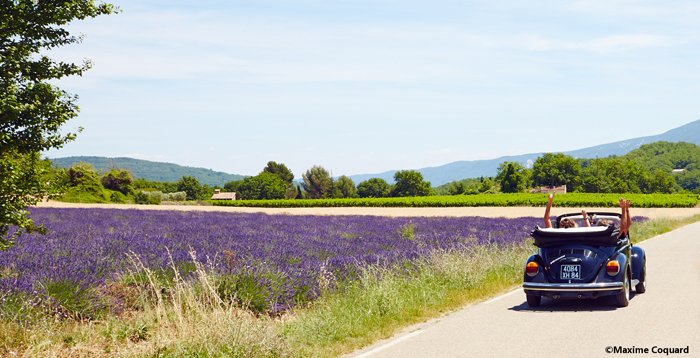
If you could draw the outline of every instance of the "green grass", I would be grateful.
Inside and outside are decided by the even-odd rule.
[[[548,194],[537,194],[517,193],[515,194],[492,194],[470,195],[414,197],[390,198],[325,199],[283,200],[260,200],[210,201],[213,205],[222,206],[261,207],[276,208],[315,207],[470,207],[493,206],[503,207],[512,206],[546,206]],[[632,207],[694,207],[698,205],[700,196],[693,194],[606,194],[584,193],[570,193],[556,195],[553,205],[560,207],[618,207],[617,201],[622,196],[632,201]]]
[[[186,282],[175,273],[168,281],[135,262],[133,271],[104,290],[105,295],[126,298],[128,309],[119,317],[107,315],[83,321],[80,317],[64,318],[36,311],[30,302],[20,300],[4,306],[4,315],[0,321],[0,355],[62,357],[76,356],[181,357],[333,357],[346,353],[397,333],[405,327],[427,320],[511,290],[521,284],[523,265],[527,256],[535,252],[534,246],[524,243],[500,247],[478,246],[465,250],[436,252],[424,259],[389,267],[368,267],[362,271],[359,280],[342,284],[339,289],[325,294],[312,304],[280,317],[256,315],[232,301],[221,300],[218,277],[206,273],[199,265],[193,268],[196,279]],[[700,215],[682,219],[659,219],[633,225],[631,235],[636,243],[700,220]],[[403,234],[410,236],[410,228],[406,227]]]

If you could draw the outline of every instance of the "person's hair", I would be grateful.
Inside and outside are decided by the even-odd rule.
[[[613,222],[611,220],[605,219],[599,219],[596,224],[596,226],[608,226],[613,225]]]
[[[565,219],[560,220],[559,224],[559,228],[573,228],[577,227],[577,225],[574,220],[572,220],[568,218],[563,218]]]

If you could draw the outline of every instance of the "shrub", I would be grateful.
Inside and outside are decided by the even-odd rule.
[[[138,191],[134,197],[136,204],[149,204],[160,205],[162,198],[162,192],[158,191]]]
[[[179,192],[167,193],[162,194],[162,201],[185,201],[186,199],[186,192],[182,191]]]
[[[125,195],[118,191],[115,191],[111,193],[110,201],[113,203],[124,204],[127,202],[126,197]]]

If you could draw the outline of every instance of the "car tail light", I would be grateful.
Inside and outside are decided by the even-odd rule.
[[[619,263],[616,261],[612,261],[608,262],[606,269],[607,274],[611,276],[615,276],[619,273],[620,269]]]
[[[539,267],[537,263],[535,262],[529,262],[526,266],[526,274],[531,277],[534,277],[539,271]]]

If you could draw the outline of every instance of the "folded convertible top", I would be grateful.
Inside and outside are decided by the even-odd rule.
[[[539,247],[545,248],[557,245],[576,243],[586,244],[600,246],[616,246],[620,240],[618,237],[620,231],[612,225],[605,227],[597,227],[561,228],[541,228],[537,225],[530,235],[534,238],[534,244]]]

